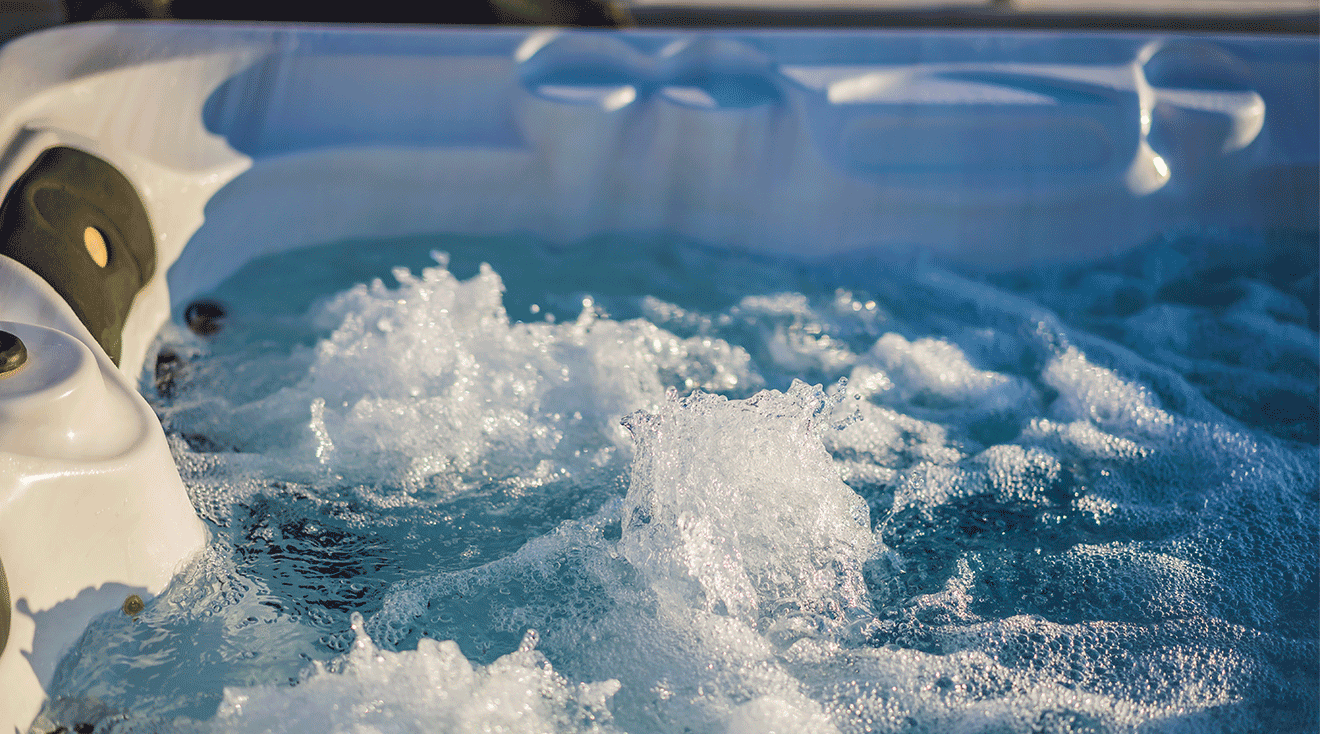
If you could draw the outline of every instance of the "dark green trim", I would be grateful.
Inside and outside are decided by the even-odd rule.
[[[11,188],[0,207],[0,254],[18,261],[46,280],[66,301],[117,366],[120,360],[123,327],[134,298],[154,274],[156,265],[154,241],[146,211],[131,183],[109,163],[82,151],[65,147],[48,148]],[[84,243],[88,227],[97,229],[105,243],[106,259],[104,266],[98,265]]]
[[[6,576],[2,562],[0,562],[0,654],[4,651],[9,636],[12,607]]]

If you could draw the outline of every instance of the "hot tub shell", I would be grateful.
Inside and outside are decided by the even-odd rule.
[[[117,367],[56,291],[20,263],[0,256],[0,319],[71,364],[86,398],[64,407],[0,380],[0,553],[14,599],[13,628],[0,661],[0,720],[23,730],[36,713],[59,657],[94,616],[119,607],[129,592],[150,598],[205,541],[153,414],[134,388],[157,330],[185,303],[260,255],[336,240],[444,232],[475,234],[527,233],[564,244],[611,232],[666,232],[715,246],[798,259],[891,262],[927,258],[972,273],[1108,258],[1180,227],[1317,230],[1318,48],[1313,37],[937,31],[601,31],[366,28],[110,23],[67,27],[23,37],[0,50],[0,191],[8,191],[44,151],[63,145],[113,164],[134,185],[149,216],[159,264],[129,310]],[[81,426],[84,443],[37,440],[17,425]],[[75,384],[61,372],[50,384]]]

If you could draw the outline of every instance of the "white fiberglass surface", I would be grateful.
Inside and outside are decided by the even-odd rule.
[[[213,531],[211,546],[138,614],[101,617],[62,662],[39,726],[111,732],[930,732],[1307,731],[1317,714],[1317,274],[1315,233],[1188,231],[1173,232],[1106,263],[970,278],[931,263],[861,260],[809,266],[720,251],[672,238],[604,236],[563,248],[528,237],[439,236],[335,243],[255,260],[207,296],[228,310],[213,336],[190,334],[179,313],[157,340],[157,369],[141,385],[160,416],[194,503]]]

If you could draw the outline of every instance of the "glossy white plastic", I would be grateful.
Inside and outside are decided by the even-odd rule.
[[[0,711],[5,725],[24,729],[35,715],[61,655],[95,616],[120,607],[131,593],[148,599],[166,586],[178,565],[205,543],[205,529],[189,504],[155,415],[127,378],[111,362],[55,291],[29,270],[5,257],[0,262],[0,328],[22,339],[29,355],[24,365],[0,379],[0,549],[13,606],[9,639],[0,660]]]

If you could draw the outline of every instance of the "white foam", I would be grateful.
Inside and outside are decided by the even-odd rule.
[[[841,482],[820,438],[835,402],[819,388],[797,383],[786,393],[768,390],[743,401],[698,392],[684,398],[673,395],[654,413],[635,413],[627,420],[638,449],[627,497],[590,519],[568,523],[501,560],[479,568],[396,585],[372,625],[385,631],[429,623],[431,605],[459,596],[481,598],[492,587],[514,588],[529,602],[499,615],[494,624],[508,630],[533,623],[546,631],[558,654],[573,660],[577,674],[592,677],[602,669],[623,684],[616,700],[629,711],[625,724],[651,729],[658,714],[663,728],[687,726],[693,730],[828,732],[836,730],[822,707],[804,693],[800,682],[776,660],[776,651],[807,637],[849,637],[872,615],[862,567],[881,550],[870,528],[866,504]],[[604,539],[602,528],[622,520],[622,536],[616,543]],[[546,585],[554,589],[554,598],[540,596]]]
[[[379,281],[354,287],[325,304],[312,317],[333,333],[319,343],[305,379],[257,401],[232,406],[233,421],[201,420],[195,430],[213,442],[278,456],[292,476],[336,475],[345,481],[384,482],[411,488],[438,484],[441,488],[508,476],[536,477],[539,465],[541,475],[564,477],[631,446],[617,419],[637,408],[658,405],[668,385],[676,383],[686,389],[730,390],[755,380],[745,351],[709,337],[680,338],[643,320],[620,322],[599,318],[589,301],[575,322],[513,324],[503,309],[501,278],[487,266],[469,281],[459,281],[445,267],[445,257],[436,255],[440,264],[415,276],[403,268],[394,271],[400,287],[391,290]],[[173,421],[186,433],[190,405],[174,409]]]
[[[786,394],[768,390],[742,402],[700,392],[667,402],[657,414],[636,413],[627,420],[637,445],[625,511],[621,551],[662,598],[696,609],[717,612],[753,625],[793,608],[799,613],[842,615],[870,608],[860,567],[877,551],[865,503],[841,481],[818,435],[833,406],[820,389],[797,381]]]
[[[1020,378],[975,368],[957,346],[941,339],[923,338],[910,342],[898,333],[887,333],[875,343],[867,356],[884,369],[897,386],[903,401],[921,399],[923,403],[942,408],[961,406],[973,407],[985,411],[1017,411],[1028,405],[1034,396],[1030,386]]]
[[[1041,376],[1044,382],[1060,392],[1051,409],[1054,415],[1065,420],[1087,420],[1102,428],[1127,433],[1156,434],[1168,431],[1173,425],[1173,418],[1163,410],[1154,394],[1145,386],[1122,378],[1113,370],[1094,364],[1078,349],[1070,347],[1046,366]]]
[[[745,296],[726,318],[744,322],[760,333],[764,352],[774,367],[790,374],[803,374],[813,371],[836,374],[852,365],[857,357],[846,345],[828,333],[829,312],[819,313],[806,296],[797,293]],[[874,312],[863,310],[855,315],[849,308],[848,317],[870,319]]]
[[[376,647],[364,630],[362,617],[354,615],[353,626],[356,638],[351,651],[331,668],[317,663],[298,685],[226,689],[211,730],[231,734],[248,732],[268,734],[319,732],[327,734],[389,734],[447,732],[458,734],[497,732],[535,734],[614,731],[607,701],[619,689],[618,681],[570,685],[536,649],[537,633],[528,632],[519,648],[486,666],[473,665],[454,642],[422,639],[414,651],[393,652]]]

